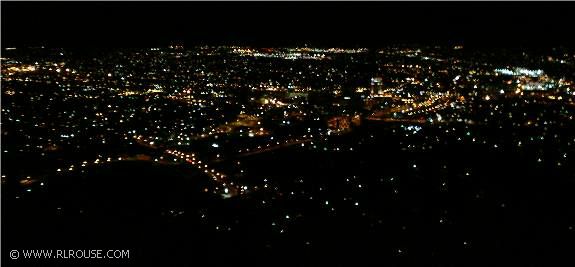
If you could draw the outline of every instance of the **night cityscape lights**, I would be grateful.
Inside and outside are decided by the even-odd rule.
[[[2,63],[2,183],[4,212],[29,219],[18,223],[30,230],[41,221],[58,229],[65,220],[82,227],[83,221],[110,218],[122,226],[136,218],[148,226],[167,224],[179,236],[200,242],[212,240],[218,244],[186,247],[200,252],[225,247],[228,255],[280,255],[283,249],[302,253],[346,250],[367,253],[366,260],[382,253],[393,258],[407,255],[430,257],[455,250],[471,255],[497,251],[488,241],[514,242],[499,234],[520,231],[546,232],[547,227],[554,229],[553,238],[573,238],[575,221],[554,209],[573,210],[573,194],[550,188],[573,189],[575,148],[575,91],[572,72],[575,62],[575,53],[558,51],[509,66],[460,54],[466,47],[383,47],[378,49],[310,48],[259,48],[232,46],[169,47],[118,50],[84,55],[70,49],[20,48],[3,50]],[[531,213],[548,211],[549,221],[536,226],[529,223]],[[28,233],[23,240],[52,237],[49,233],[38,234]],[[418,242],[420,234],[429,237],[434,246]],[[116,239],[132,232],[124,229],[119,232],[111,230]],[[500,223],[522,224],[526,226],[509,228]],[[245,243],[244,250],[233,245],[229,241]],[[329,241],[332,235],[341,240]]]
[[[575,249],[575,44],[572,39],[574,2],[383,2],[282,1],[278,2],[140,1],[78,2],[2,1],[0,63],[0,187],[1,223],[0,266],[289,266],[537,266],[572,266]],[[100,250],[105,258],[89,258],[77,256],[97,255]],[[67,257],[49,257],[59,251]]]

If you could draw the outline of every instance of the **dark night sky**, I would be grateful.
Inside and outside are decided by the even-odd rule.
[[[473,3],[381,2],[346,3],[304,2],[265,3],[257,2],[240,3],[204,2],[84,2],[52,2],[2,2],[2,46],[39,45],[73,47],[136,47],[168,44],[173,41],[181,41],[185,44],[244,44],[260,46],[293,45],[309,44],[323,46],[377,46],[393,43],[425,43],[446,42],[477,46],[537,46],[573,45],[570,35],[574,26],[571,16],[575,11],[573,3],[517,3],[477,2]]]

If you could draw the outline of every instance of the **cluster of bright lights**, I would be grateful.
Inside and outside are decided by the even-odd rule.
[[[501,69],[495,69],[495,73],[499,73],[504,75],[517,76],[540,77],[544,73],[543,70],[532,70],[524,68],[521,68],[517,67],[512,70],[507,68]]]

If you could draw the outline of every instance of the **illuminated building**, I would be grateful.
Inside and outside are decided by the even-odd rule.
[[[375,77],[371,79],[371,95],[378,95],[382,94],[384,89],[383,86],[383,79],[380,77]]]

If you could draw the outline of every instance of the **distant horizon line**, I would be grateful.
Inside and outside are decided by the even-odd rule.
[[[331,45],[307,43],[299,44],[272,44],[268,45],[262,44],[243,44],[240,42],[235,44],[225,43],[195,43],[175,42],[170,44],[128,45],[124,44],[115,46],[109,45],[53,45],[49,44],[19,45],[2,45],[2,50],[29,49],[116,49],[159,48],[170,48],[173,46],[182,46],[182,48],[221,47],[235,47],[263,49],[270,48],[313,48],[334,49],[338,48],[343,49],[372,49],[394,47],[439,47],[443,48],[452,47],[458,47],[463,48],[467,47],[478,48],[524,49],[551,48],[569,48],[570,44],[556,44],[514,45],[489,45],[467,44],[463,42],[392,42],[388,44],[372,45],[349,45],[337,44]]]

